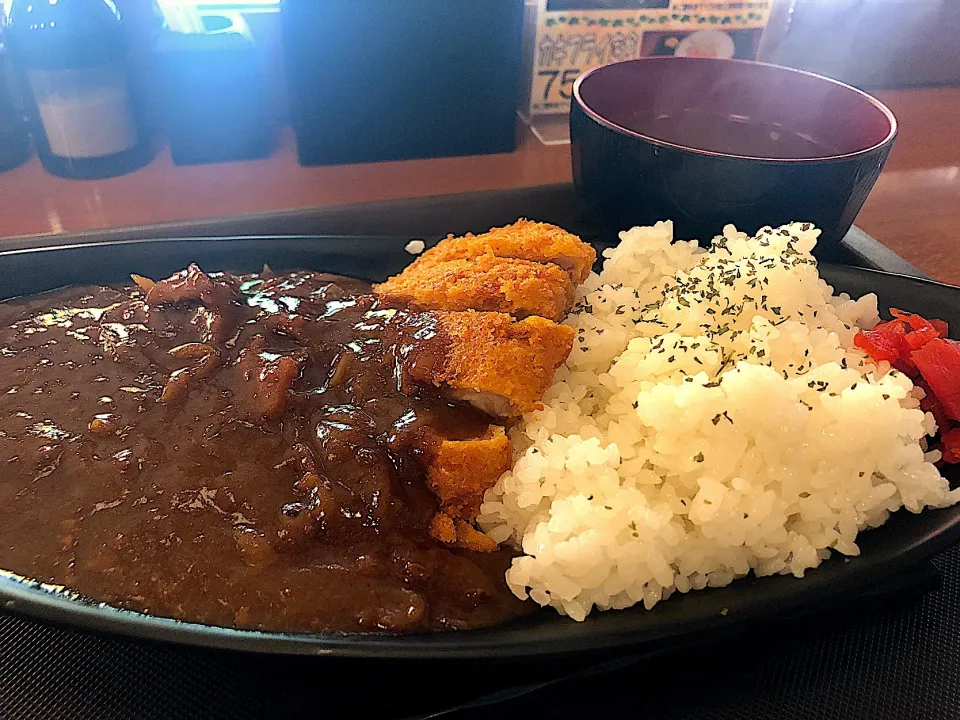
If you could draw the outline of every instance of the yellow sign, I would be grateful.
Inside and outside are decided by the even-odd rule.
[[[553,10],[549,0],[541,0],[536,15],[536,35],[528,31],[525,35],[536,38],[532,48],[527,48],[527,66],[531,71],[527,115],[567,112],[574,80],[586,70],[606,63],[652,55],[673,55],[754,58],[762,29],[768,21],[772,0],[713,0],[709,2],[653,1],[664,7],[639,10]],[[575,6],[589,6],[589,2],[573,2]],[[534,20],[528,12],[527,22]]]

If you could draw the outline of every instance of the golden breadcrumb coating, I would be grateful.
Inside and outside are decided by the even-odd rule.
[[[491,425],[482,437],[464,440],[437,439],[426,452],[427,458],[428,484],[440,500],[440,510],[451,517],[472,520],[479,512],[484,492],[495,484],[499,477],[512,467],[512,445],[502,426]]]
[[[494,552],[497,548],[497,543],[487,535],[477,530],[468,523],[461,520],[451,518],[443,513],[437,513],[430,522],[430,535],[441,542],[477,552]]]
[[[445,261],[475,257],[488,254],[498,257],[522,259],[534,262],[555,264],[565,270],[575,286],[581,284],[588,276],[596,259],[596,252],[592,246],[582,241],[576,236],[554,225],[521,219],[515,223],[477,235],[470,234],[460,237],[450,236],[422,254],[410,267],[419,269]]]
[[[482,410],[499,417],[516,417],[533,410],[547,388],[552,384],[554,373],[571,352],[574,336],[573,329],[536,316],[517,321],[504,313],[465,312],[437,312],[438,327],[450,342],[440,362],[415,368],[421,382],[429,382],[437,386],[446,385],[455,397],[467,400]]]
[[[510,258],[499,258],[493,255],[484,255],[474,258],[457,259],[426,265],[413,265],[404,272],[375,287],[373,291],[384,297],[406,301],[427,309],[461,311],[470,309],[506,313],[520,319],[535,315],[559,322],[566,316],[574,303],[575,289],[568,275],[557,266]]]

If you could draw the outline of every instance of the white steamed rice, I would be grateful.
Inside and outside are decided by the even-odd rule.
[[[729,226],[706,252],[692,242],[672,242],[672,224],[665,222],[620,233],[621,245],[605,252],[604,270],[581,287],[579,308],[565,322],[578,330],[573,352],[544,399],[544,408],[529,415],[513,432],[517,463],[485,496],[480,525],[496,541],[510,541],[523,550],[506,574],[512,591],[581,621],[593,609],[625,608],[641,601],[647,609],[674,593],[725,585],[748,574],[791,573],[799,577],[835,551],[856,556],[858,531],[881,525],[893,510],[948,506],[960,499],[934,467],[937,452],[924,453],[924,437],[935,430],[933,419],[918,408],[921,394],[903,374],[867,363],[851,343],[857,330],[878,323],[876,297],[834,296],[810,256],[819,232],[806,223],[763,229],[753,239]]]

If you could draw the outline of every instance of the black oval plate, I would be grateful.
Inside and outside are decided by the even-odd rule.
[[[638,608],[618,612],[596,613],[580,624],[546,609],[527,618],[487,629],[402,636],[263,633],[200,625],[135,613],[77,599],[67,593],[7,574],[0,575],[0,602],[7,609],[57,623],[163,641],[258,652],[379,658],[510,658],[553,655],[650,644],[685,643],[695,637],[732,631],[744,624],[811,611],[868,588],[949,547],[960,538],[960,506],[913,515],[901,510],[879,529],[860,535],[861,556],[852,559],[836,556],[800,580],[790,576],[742,579],[727,587],[676,596],[648,611]],[[131,271],[159,278],[195,262],[208,269],[257,271],[265,261],[275,268],[309,268],[380,281],[403,268],[412,257],[404,251],[405,239],[358,237],[260,237],[254,238],[130,241],[0,253],[3,298],[35,293],[66,285],[125,281]],[[876,291],[882,308],[898,307],[945,320],[960,329],[960,289],[922,280],[855,268],[823,266],[821,275],[837,289],[855,296]]]

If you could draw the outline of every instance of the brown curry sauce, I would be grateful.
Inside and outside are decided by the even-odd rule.
[[[0,567],[126,609],[208,624],[287,631],[413,631],[484,626],[529,612],[505,587],[508,551],[484,555],[444,547],[429,537],[427,528],[438,501],[425,485],[422,456],[436,429],[449,440],[481,435],[492,419],[467,404],[411,382],[410,369],[433,360],[443,339],[428,314],[378,300],[360,281],[310,272],[238,276],[181,272],[182,287],[155,288],[149,304],[136,286],[73,288],[0,305]]]

